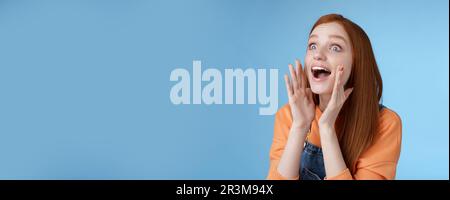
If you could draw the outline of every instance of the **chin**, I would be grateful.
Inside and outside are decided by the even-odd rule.
[[[320,95],[327,94],[332,94],[332,88],[327,85],[321,85],[323,84],[318,85],[314,84],[311,84],[311,89],[312,93]]]

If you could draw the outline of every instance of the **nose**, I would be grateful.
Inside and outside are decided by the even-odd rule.
[[[322,51],[321,49],[317,49],[315,52],[314,50],[313,57],[316,61],[317,60],[325,61],[326,60],[326,56],[325,55]]]

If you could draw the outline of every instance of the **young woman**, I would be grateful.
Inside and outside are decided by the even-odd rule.
[[[330,14],[321,17],[313,26],[309,36],[308,46],[305,58],[304,70],[297,59],[295,68],[289,64],[290,80],[286,74],[285,79],[289,102],[277,112],[275,118],[273,143],[270,152],[270,167],[267,179],[309,180],[332,179],[394,179],[401,148],[401,120],[395,112],[379,104],[382,93],[382,80],[379,72],[368,36],[358,25],[340,15]]]

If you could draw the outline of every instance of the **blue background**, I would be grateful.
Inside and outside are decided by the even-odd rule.
[[[322,15],[334,12],[341,13],[363,27],[371,39],[385,86],[383,103],[397,112],[403,120],[403,144],[397,175],[397,179],[448,179],[449,165],[449,51],[448,0],[426,1],[314,1],[237,1],[200,0],[188,1],[144,1],[138,0],[124,1],[12,1],[0,0],[0,179],[265,179],[269,165],[269,151],[272,140],[274,116],[258,116],[259,105],[192,105],[176,106],[170,103],[169,92],[174,83],[169,81],[170,71],[180,67],[192,70],[192,60],[202,60],[202,68],[279,68],[279,108],[287,102],[282,76],[287,70],[287,64],[297,58],[304,59],[308,33],[313,23]]]

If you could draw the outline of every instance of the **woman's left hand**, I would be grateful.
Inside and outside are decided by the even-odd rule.
[[[350,88],[344,91],[343,70],[344,69],[342,65],[339,65],[336,74],[335,81],[331,97],[326,108],[322,114],[319,120],[319,126],[325,126],[330,128],[334,128],[334,125],[338,115],[343,105],[353,90],[353,88]]]

